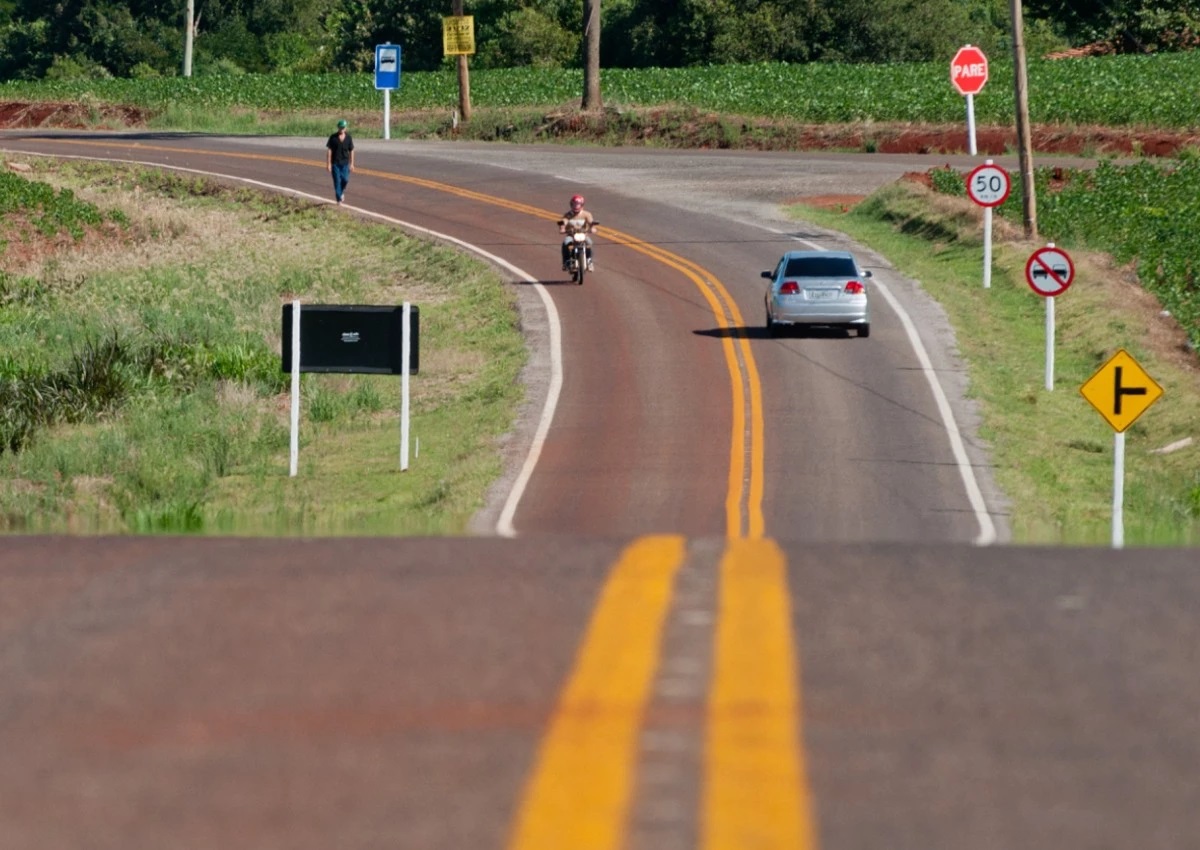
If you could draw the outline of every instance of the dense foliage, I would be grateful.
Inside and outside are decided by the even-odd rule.
[[[1011,31],[1008,0],[762,0],[603,0],[601,62],[605,68],[678,67],[737,63],[830,61],[888,63],[947,59],[962,43],[974,43],[997,55],[1008,51]],[[428,72],[446,64],[441,41],[442,18],[452,13],[450,0],[195,0],[193,73],[291,73],[370,70],[375,44],[400,43],[404,68]],[[0,80],[84,77],[140,77],[182,73],[186,0],[0,0]],[[1115,0],[1100,5],[1086,0],[1028,0],[1025,39],[1030,54],[1039,55],[1050,49],[1100,39],[1125,51],[1179,50],[1196,46],[1200,29],[1200,0]],[[582,5],[580,0],[465,0],[464,12],[474,18],[477,49],[475,67],[580,67],[582,60]]]
[[[1196,0],[1171,0],[1167,2],[1146,2],[1142,0],[1106,0],[1102,4],[1091,0],[1024,0],[1025,11],[1037,18],[1054,19],[1058,27],[1076,43],[1103,42],[1119,52],[1146,52],[1193,49],[1200,45],[1200,2]]]

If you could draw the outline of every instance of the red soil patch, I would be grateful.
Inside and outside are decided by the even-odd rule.
[[[99,126],[113,128],[136,127],[144,124],[148,114],[145,110],[132,107],[106,105],[90,106],[76,103],[26,102],[0,102],[0,129],[46,128],[80,129]]]
[[[761,134],[746,132],[735,142],[739,147],[796,150],[859,150],[886,153],[965,153],[968,142],[964,125],[908,125],[904,124],[840,125],[793,125],[764,118],[746,122],[745,131],[758,127],[772,127],[778,132]],[[1101,127],[1070,127],[1041,124],[1030,131],[1034,152],[1073,155],[1113,155],[1170,157],[1187,148],[1200,148],[1200,132]],[[133,107],[68,103],[0,102],[0,128],[124,128],[145,126],[150,112]],[[1017,149],[1017,139],[1013,127],[976,127],[976,143],[979,154],[1001,155]],[[580,113],[571,113],[551,122],[555,135],[585,136],[592,132],[604,132],[603,121],[596,127]],[[708,126],[720,116],[697,115],[694,126],[683,132],[695,136],[696,147],[713,146]],[[657,135],[653,127],[655,111],[650,109],[642,136],[647,139]],[[686,144],[677,125],[665,131],[677,145]]]
[[[1146,130],[1108,127],[1064,127],[1043,125],[1031,128],[1031,142],[1033,150],[1038,153],[1073,155],[1112,155],[1164,157],[1174,156],[1187,148],[1200,148],[1200,133],[1189,131]],[[848,135],[842,147],[860,147],[884,153],[931,153],[948,154],[966,152],[968,139],[965,126],[919,126],[915,127],[887,127],[871,131],[869,136],[860,133]],[[991,127],[976,127],[976,144],[979,155],[1002,155],[1016,150],[1018,146],[1016,132],[1013,128]]]

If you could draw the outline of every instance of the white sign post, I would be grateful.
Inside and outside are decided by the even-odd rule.
[[[950,75],[952,84],[958,92],[966,97],[968,135],[969,139],[969,151],[972,156],[977,153],[973,96],[981,91],[988,79],[988,66],[986,56],[979,48],[968,44],[958,50],[951,63]]]
[[[301,323],[301,301],[294,300],[283,308],[283,370],[291,372],[290,478],[297,476],[302,371],[383,374],[401,374],[400,469],[406,471],[409,465],[410,420],[410,375],[419,369],[419,308],[405,301],[399,307],[382,305],[308,305]],[[302,323],[309,335],[304,347],[307,363],[301,360],[301,344]],[[401,327],[395,326],[398,313]]]
[[[1117,549],[1124,547],[1123,509],[1125,453],[1125,430],[1151,405],[1163,394],[1163,388],[1143,370],[1139,363],[1121,348],[1080,388],[1082,394],[1110,424],[1114,430],[1114,462],[1112,516],[1112,548]]]
[[[289,477],[296,477],[298,470],[299,426],[300,406],[300,370],[299,365],[301,361],[300,338],[300,314],[301,306],[299,300],[292,300],[292,335],[291,362],[293,366],[291,376],[290,450],[290,466]]]
[[[983,284],[984,288],[990,288],[992,267],[992,248],[993,208],[1004,203],[1010,193],[1011,183],[1009,176],[1004,169],[994,165],[993,160],[987,159],[984,165],[977,167],[968,174],[966,180],[967,193],[974,202],[984,208],[984,261]]]
[[[1044,297],[1046,301],[1046,351],[1045,388],[1051,391],[1054,387],[1055,297],[1066,291],[1072,283],[1074,275],[1073,263],[1065,251],[1056,248],[1054,243],[1048,243],[1046,247],[1035,250],[1026,263],[1026,280],[1035,293]]]
[[[401,47],[390,43],[376,46],[375,55],[375,88],[384,91],[383,139],[390,139],[390,94],[392,89],[398,89],[400,85]]]
[[[401,397],[400,471],[407,471],[409,464],[410,404],[409,386],[410,358],[410,335],[411,303],[406,301],[402,303]]]

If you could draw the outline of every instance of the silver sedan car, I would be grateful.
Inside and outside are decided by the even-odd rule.
[[[853,255],[844,251],[789,251],[782,256],[774,270],[763,271],[760,275],[770,281],[765,295],[766,329],[771,336],[777,335],[784,326],[830,326],[854,329],[859,337],[869,337],[870,319],[868,281],[872,272],[860,269]]]

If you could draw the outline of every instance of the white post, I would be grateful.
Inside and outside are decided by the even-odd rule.
[[[993,223],[993,209],[990,205],[984,208],[984,264],[983,287],[986,289],[990,288],[992,271],[993,253],[992,237]]]
[[[383,138],[386,140],[390,139],[390,89],[384,88],[384,104],[383,127]]]
[[[290,463],[290,477],[296,477],[298,469],[298,438],[300,403],[300,354],[301,350],[300,339],[300,316],[301,306],[299,300],[293,300],[292,305],[291,400]]]
[[[975,121],[973,94],[966,94],[967,119],[969,140],[969,152],[973,157],[977,153]]]
[[[1049,391],[1054,389],[1055,306],[1055,297],[1050,295],[1046,299],[1046,353],[1045,376],[1045,388]]]
[[[1119,549],[1124,547],[1123,515],[1124,467],[1125,445],[1125,435],[1123,431],[1115,432],[1114,448],[1114,481],[1112,523],[1112,548]]]
[[[401,471],[407,471],[409,464],[409,419],[410,415],[409,404],[410,336],[411,305],[406,300],[402,307],[402,345],[401,364],[402,368],[401,383],[401,403],[400,466]]]

